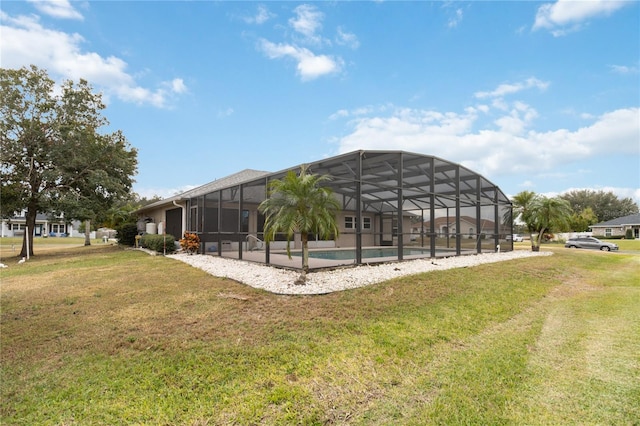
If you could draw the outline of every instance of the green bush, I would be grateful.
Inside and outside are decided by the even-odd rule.
[[[133,223],[124,223],[116,228],[116,237],[119,244],[129,246],[135,246],[135,238],[138,234],[137,224]]]
[[[175,251],[175,240],[172,235],[146,234],[140,239],[140,245],[145,248],[156,251],[157,252],[164,253],[166,249],[166,253],[171,253]]]
[[[625,239],[634,239],[633,230],[631,229],[627,229],[625,235]]]

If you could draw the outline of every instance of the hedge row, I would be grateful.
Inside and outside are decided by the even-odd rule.
[[[171,235],[149,234],[144,234],[140,239],[140,246],[161,253],[171,253],[175,251],[175,238]]]

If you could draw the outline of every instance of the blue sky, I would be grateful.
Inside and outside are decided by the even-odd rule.
[[[5,69],[37,64],[57,80],[86,78],[104,97],[112,129],[120,129],[139,152],[139,169],[134,190],[143,196],[168,196],[248,168],[275,171],[358,149],[402,150],[436,156],[463,164],[499,185],[510,196],[526,189],[552,196],[573,189],[603,189],[640,202],[640,7],[639,1],[473,2],[373,2],[123,1],[3,1],[1,7],[0,62]]]

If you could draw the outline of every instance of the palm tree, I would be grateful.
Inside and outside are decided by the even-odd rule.
[[[532,251],[539,251],[541,241],[546,231],[560,230],[566,227],[573,213],[570,204],[565,200],[559,197],[549,198],[535,193],[531,191],[523,191],[513,197],[513,216],[523,221],[527,229],[531,236],[531,241]]]
[[[535,241],[532,235],[532,251],[539,251],[540,244],[545,232],[549,231],[560,230],[567,228],[570,219],[573,212],[569,202],[559,197],[548,198],[543,196],[537,196],[531,204],[531,218],[533,222],[533,226],[534,230],[537,234]]]
[[[524,223],[531,238],[532,247],[532,251],[535,251],[534,246],[534,242],[535,238],[532,236],[535,227],[532,215],[532,206],[538,195],[531,191],[523,191],[512,197],[513,209],[513,213],[512,213],[514,220],[519,219]]]
[[[269,182],[268,197],[259,206],[259,211],[265,215],[265,242],[273,241],[278,233],[285,233],[287,240],[287,254],[291,260],[290,243],[296,233],[300,233],[302,245],[302,273],[296,283],[303,285],[306,281],[306,275],[309,269],[308,256],[308,234],[317,234],[322,238],[327,238],[339,235],[335,215],[340,206],[338,202],[333,196],[333,191],[327,187],[321,187],[320,183],[331,179],[327,176],[321,176],[307,173],[307,166],[302,166],[298,175],[293,171],[289,171],[282,179]]]

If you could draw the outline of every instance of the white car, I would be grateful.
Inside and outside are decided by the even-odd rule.
[[[520,234],[513,234],[513,241],[516,242],[522,242],[524,241],[524,237]]]

